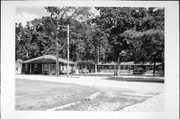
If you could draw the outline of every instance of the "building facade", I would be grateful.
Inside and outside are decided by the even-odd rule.
[[[42,56],[35,58],[25,61],[22,62],[22,72],[20,73],[25,74],[40,74],[51,75],[55,75],[56,73],[56,57],[52,55],[46,55]],[[67,73],[68,69],[67,68],[67,60],[60,58],[59,59],[59,74],[62,74]],[[75,64],[77,64],[71,61],[69,61],[69,72],[72,73],[73,73],[75,69]]]
[[[139,70],[137,71],[141,70],[144,71],[143,74],[153,74],[153,71],[154,67],[152,63],[139,63],[139,64],[132,62],[121,62],[119,67],[121,75],[122,74],[133,74],[138,73],[135,71]],[[114,73],[117,69],[117,63],[113,62],[109,63],[98,63],[97,67],[97,71],[99,72],[106,73]],[[91,72],[95,72],[95,64],[92,62],[78,62],[77,65],[77,67],[80,73]],[[155,69],[155,73],[160,75],[164,75],[164,65],[160,63],[156,63]]]
[[[16,67],[18,74],[38,74],[51,75],[55,75],[56,73],[56,57],[51,55],[46,55],[42,56],[25,61],[21,61],[22,64],[20,65],[18,62],[18,66],[22,66],[17,68]],[[140,73],[141,74],[145,74],[149,75],[153,74],[153,71],[154,67],[152,63],[139,63],[139,64],[132,62],[121,62],[119,67],[121,75],[122,74],[136,74]],[[94,73],[95,71],[95,64],[91,61],[83,61],[75,62],[69,61],[69,72],[72,73]],[[115,73],[117,70],[117,64],[116,62],[112,62],[110,63],[98,63],[97,67],[97,71],[101,73]],[[59,74],[66,74],[68,70],[67,67],[67,60],[60,58],[59,59]],[[155,74],[162,75],[164,75],[164,64],[158,63],[156,63],[155,72]],[[143,72],[138,72],[141,71]]]

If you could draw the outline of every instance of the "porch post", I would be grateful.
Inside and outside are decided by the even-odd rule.
[[[31,69],[32,70],[31,64],[29,65],[30,67],[30,75],[32,73]]]

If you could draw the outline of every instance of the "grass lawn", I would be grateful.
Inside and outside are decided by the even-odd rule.
[[[84,99],[83,98],[88,96],[98,91],[97,89],[88,87],[86,86],[82,86],[71,84],[55,83],[49,82],[35,81],[19,79],[16,79],[16,110],[45,110],[51,108],[56,107],[70,103],[80,100]]]
[[[76,105],[72,106],[63,109],[61,110],[76,111],[114,111],[123,109],[125,107],[138,103],[142,102],[151,97],[157,94],[153,93],[147,92],[144,93],[125,89],[120,89],[104,87],[92,87],[84,86],[73,84],[57,83],[41,81],[34,81],[30,80],[16,79],[16,110],[46,110],[52,108],[58,107],[64,105],[75,102],[80,101],[80,103]],[[101,94],[92,100],[83,100],[87,97],[98,92]]]

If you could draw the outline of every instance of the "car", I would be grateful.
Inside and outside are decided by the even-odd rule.
[[[133,74],[137,75],[141,75],[145,73],[145,70],[143,68],[139,67],[133,70]]]

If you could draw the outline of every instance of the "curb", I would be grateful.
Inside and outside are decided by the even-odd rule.
[[[97,92],[85,98],[81,101],[79,101],[71,103],[57,107],[48,109],[45,111],[50,111],[63,110],[65,108],[66,108],[77,105],[78,104],[79,104],[84,101],[90,101],[94,99],[100,95],[101,93],[102,92]]]

